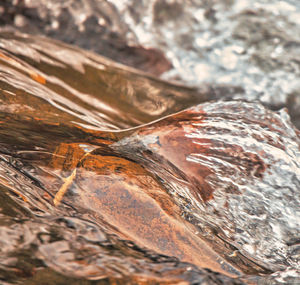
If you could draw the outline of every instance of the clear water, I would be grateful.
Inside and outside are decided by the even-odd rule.
[[[271,1],[257,0],[200,1],[196,0],[182,1],[156,0],[138,1],[134,0],[126,1],[64,0],[28,0],[13,2],[15,6],[9,1],[4,1],[0,23],[5,28],[36,34],[45,35],[92,50],[118,61],[157,74],[161,74],[162,78],[182,83],[199,89],[208,88],[220,99],[243,99],[249,101],[258,101],[273,109],[288,108],[293,121],[300,128],[299,110],[300,106],[299,81],[300,5],[298,0]]]
[[[182,282],[208,282],[213,285],[218,279],[230,282],[230,278],[223,275],[218,276],[200,267],[201,257],[209,267],[230,275],[242,274],[227,261],[226,265],[233,273],[219,264],[225,260],[211,249],[202,239],[194,234],[192,225],[183,219],[179,208],[158,180],[140,164],[113,150],[110,145],[133,132],[135,126],[144,124],[204,100],[206,95],[196,97],[194,90],[170,84],[118,65],[92,53],[46,39],[20,34],[1,33],[0,73],[1,111],[0,139],[1,157],[0,170],[1,192],[1,281],[5,284],[40,284],[41,280],[48,280],[49,284],[64,284],[68,282],[83,284],[94,284],[92,280],[99,280],[97,284],[107,284],[115,282],[119,284],[176,284]],[[75,168],[77,172],[68,187],[68,191],[55,206],[55,196]],[[196,247],[201,253],[190,254]],[[149,194],[149,183],[154,187]]]
[[[261,86],[265,95],[254,90],[261,82],[244,71],[253,63],[249,58],[249,53],[234,51],[244,69],[239,65],[232,67],[228,82],[218,81],[226,72],[225,67],[232,58],[225,64],[220,56],[212,61],[212,54],[217,53],[214,44],[225,45],[232,40],[216,30],[214,35],[209,28],[208,39],[215,37],[212,48],[208,49],[202,67],[209,62],[211,70],[206,77],[197,76],[194,70],[199,50],[194,53],[181,44],[192,40],[175,42],[182,37],[168,35],[175,25],[163,12],[170,3],[155,12],[152,0],[136,6],[137,15],[146,19],[133,26],[129,7],[133,2],[114,2],[117,9],[107,10],[109,14],[122,12],[124,24],[120,24],[129,43],[146,45],[162,49],[174,66],[163,78],[181,80],[181,85],[168,83],[141,72],[120,65],[93,53],[47,39],[15,33],[2,32],[0,38],[0,84],[1,104],[0,123],[1,240],[0,279],[7,284],[40,284],[41,280],[48,280],[49,284],[63,284],[70,282],[77,284],[169,284],[226,283],[297,284],[299,277],[299,187],[300,175],[299,132],[291,123],[287,111],[271,112],[257,103],[221,102],[198,105],[203,102],[221,97],[232,98],[257,99],[275,108],[286,105],[293,120],[297,122],[297,91],[284,88],[284,82],[296,83],[297,70],[292,70],[293,77],[283,76],[272,81],[264,66],[257,69],[269,83]],[[231,2],[220,6],[217,1],[212,3],[212,10],[228,12],[219,13],[220,17],[228,17],[224,24],[233,25],[234,13],[245,10],[250,4],[246,1],[238,5]],[[42,11],[45,7],[54,22],[63,7],[71,10],[74,6],[60,1],[53,5],[27,0],[26,5],[35,5]],[[95,2],[79,1],[73,17],[89,12],[85,19],[97,14],[97,9],[91,10]],[[238,21],[246,17],[257,19],[255,14],[269,9],[271,20],[276,6],[256,3],[253,13],[239,14]],[[185,22],[189,23],[195,5],[202,6],[191,0],[188,5],[174,4],[174,11],[184,11]],[[54,205],[54,196],[66,182],[68,187],[62,201]],[[289,9],[297,13],[297,3],[281,1],[281,13]],[[188,27],[185,34],[195,37],[198,32],[199,23]],[[282,93],[270,92],[281,82]],[[243,86],[243,92],[235,94],[233,86]],[[286,75],[290,74],[285,63],[279,69]],[[99,2],[99,7],[113,7],[107,2]],[[212,21],[206,13],[200,23]],[[78,27],[85,22],[70,18]],[[160,23],[160,30],[153,30],[155,21]],[[203,9],[208,11],[209,3],[204,3]],[[297,32],[290,36],[297,42]],[[181,28],[176,26],[176,32],[183,34]],[[183,88],[182,83],[192,86]],[[222,273],[217,274],[204,268]],[[216,29],[218,24],[209,27]]]
[[[206,84],[213,86],[239,86],[243,91],[230,94],[229,98],[237,98],[252,101],[259,101],[270,107],[277,108],[288,105],[294,115],[298,117],[300,108],[299,79],[300,9],[300,3],[296,1],[244,1],[155,1],[108,1],[116,6],[120,15],[128,27],[127,38],[131,44],[158,48],[164,52],[173,65],[172,69],[162,75],[165,79],[183,82],[187,85],[196,87]],[[296,103],[297,108],[291,106]]]

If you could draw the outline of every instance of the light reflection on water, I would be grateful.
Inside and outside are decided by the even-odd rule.
[[[299,129],[300,125],[299,112],[300,105],[299,82],[299,44],[300,40],[299,27],[300,6],[297,0],[270,1],[260,0],[200,1],[196,0],[186,1],[151,0],[143,1],[134,1],[60,0],[26,0],[0,3],[0,26],[10,30],[15,30],[33,34],[41,34],[97,52],[115,60],[162,77],[169,80],[174,80],[198,89],[208,84],[219,99],[243,99],[249,101],[259,101],[271,108],[277,110],[285,106],[289,109],[292,120]],[[56,56],[64,56],[57,51]]]
[[[200,86],[204,83],[209,83],[213,85],[222,85],[241,86],[245,92],[237,94],[231,93],[230,98],[241,98],[250,101],[256,100],[277,109],[283,106],[288,106],[292,109],[291,102],[297,103],[299,109],[299,49],[300,37],[299,30],[300,4],[296,1],[266,1],[262,0],[224,1],[158,1],[154,0],[146,1],[121,1],[108,1],[116,7],[123,20],[127,25],[128,30],[126,34],[128,41],[132,44],[158,48],[164,52],[173,65],[172,69],[163,74],[163,78],[179,80],[190,86]],[[295,117],[299,117],[299,112],[294,112]]]
[[[213,278],[230,281],[228,277],[211,273],[200,267],[206,267],[232,276],[244,272],[258,278],[258,274],[286,268],[292,277],[298,266],[299,206],[299,136],[284,111],[274,114],[259,105],[233,102],[205,104],[168,117],[171,114],[210,99],[209,87],[199,94],[193,89],[170,84],[121,66],[99,56],[50,40],[18,34],[2,33],[0,41],[1,52],[0,63],[1,120],[0,131],[1,162],[0,167],[2,211],[1,220],[2,251],[0,277],[12,283],[19,281],[38,283],[40,279],[48,277],[53,282],[104,279],[103,283],[124,282],[142,284],[143,280],[164,284],[175,284],[183,281],[214,283]],[[53,206],[53,196],[74,172],[75,167],[77,172],[60,206]]]
[[[1,88],[1,163],[0,167],[1,187],[1,234],[2,238],[1,279],[12,283],[19,282],[38,284],[40,279],[48,278],[50,282],[80,282],[80,278],[87,280],[104,279],[103,284],[114,282],[139,284],[145,279],[151,282],[174,284],[183,281],[208,281],[214,274],[189,264],[182,263],[175,258],[161,255],[162,253],[183,257],[183,261],[199,261],[186,253],[197,247],[208,252],[207,263],[212,259],[212,268],[218,256],[193,234],[179,214],[179,209],[157,180],[141,166],[115,153],[108,154],[109,145],[132,132],[131,128],[148,122],[208,99],[208,94],[198,94],[192,89],[169,84],[115,64],[99,56],[49,40],[18,34],[2,33],[0,41],[1,49]],[[78,171],[61,204],[56,207],[52,204],[54,196],[77,165]],[[94,200],[93,196],[101,198],[97,185],[112,189],[108,194],[112,202],[105,206]],[[152,194],[137,194],[133,183],[146,190],[149,183],[153,185]],[[162,232],[160,248],[153,239],[154,224],[158,235]],[[133,226],[139,218],[153,220],[153,229],[143,221],[139,221],[140,227]],[[128,191],[127,198],[118,199],[124,186]],[[161,214],[165,224],[165,232],[159,230]],[[115,132],[123,127],[129,131]],[[130,220],[124,220],[126,210]],[[96,191],[82,192],[90,188]],[[172,232],[177,233],[177,237],[172,237]],[[148,211],[143,208],[151,205]],[[215,278],[229,279],[223,276]],[[193,248],[188,241],[193,242]]]

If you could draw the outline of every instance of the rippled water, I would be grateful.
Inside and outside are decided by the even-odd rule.
[[[201,88],[171,84],[89,52],[48,39],[19,33],[1,32],[0,37],[0,232],[1,240],[0,279],[3,284],[40,284],[46,280],[51,284],[169,284],[295,284],[299,281],[299,234],[300,143],[299,132],[293,125],[286,110],[273,112],[256,103],[245,103],[237,101],[202,103],[213,99],[228,98],[242,90],[230,81],[228,86],[203,84]],[[122,27],[128,39],[147,45],[146,37],[129,37],[134,29],[142,29],[139,25],[130,25],[130,1],[116,4],[117,9],[103,1],[98,3],[110,16],[126,8],[124,19],[128,26],[119,25],[115,29]],[[183,51],[167,55],[175,68],[162,76],[173,78],[181,72],[180,78],[186,83],[194,81],[183,76],[194,76],[191,64],[183,65],[185,56],[175,59]],[[170,6],[182,12],[183,5],[166,3],[154,12],[153,22],[141,21],[143,27],[150,27],[156,21],[161,22],[163,32],[172,26],[163,11]],[[65,1],[46,7],[53,20],[58,18],[53,13],[63,7],[71,11],[72,6]],[[78,10],[82,11],[81,3],[86,3],[85,10],[96,16],[98,9],[90,10],[93,1],[77,1]],[[137,5],[137,13],[148,15],[143,9],[148,5],[155,8],[154,1]],[[284,101],[293,119],[297,123],[298,110]],[[251,98],[253,85],[242,82],[247,99]],[[192,1],[187,6],[186,22],[196,2]],[[211,14],[218,7],[234,7],[226,18],[238,5],[229,4],[212,7]],[[222,73],[221,68],[209,75],[216,79]],[[151,73],[160,73],[156,64]],[[26,5],[39,5],[33,1],[27,1]],[[83,21],[74,22],[80,27],[88,17]],[[265,93],[272,90],[264,86]],[[167,50],[171,52],[173,47],[167,46]]]
[[[194,0],[183,1],[155,0],[140,1],[132,0],[126,1],[66,0],[37,0],[15,1],[14,7],[9,0],[4,0],[0,22],[1,26],[35,34],[42,34],[90,49],[118,61],[147,71],[169,80],[174,80],[199,89],[204,85],[209,85],[220,99],[243,99],[249,101],[259,101],[267,106],[277,110],[284,106],[288,108],[293,121],[299,129],[300,125],[299,111],[300,107],[299,81],[300,5],[298,0],[254,0],[216,0],[212,1]]]
[[[210,254],[214,254],[201,239],[195,237],[180,215],[180,210],[158,181],[140,165],[115,153],[107,154],[108,146],[131,132],[128,128],[154,120],[175,111],[208,99],[207,94],[196,94],[195,90],[172,85],[120,66],[99,56],[49,40],[20,34],[2,33],[0,41],[1,79],[1,197],[1,280],[11,283],[39,284],[40,280],[47,278],[51,284],[59,282],[90,280],[104,279],[103,283],[117,282],[130,284],[148,282],[172,284],[185,280],[190,282],[205,280],[213,285],[216,279],[230,280],[182,262],[171,256],[181,257],[182,253],[193,249],[185,239],[199,241]],[[77,166],[78,170],[62,202],[54,206],[54,196]],[[97,189],[98,185],[111,189],[110,199],[111,203],[105,206]],[[148,183],[152,183],[159,201],[142,191]],[[137,218],[147,218],[157,223],[156,234],[152,226]],[[112,172],[103,173],[104,181],[97,181],[97,172],[107,168]],[[153,238],[165,227],[160,246]],[[121,192],[122,187],[133,192],[126,199]],[[169,237],[171,227],[175,229],[179,236]],[[141,188],[141,194],[131,187],[130,182]],[[170,201],[162,206],[158,203],[164,197]],[[122,177],[135,179],[131,182],[122,181]],[[152,208],[147,212],[144,208],[148,203]],[[185,252],[185,261],[192,261]],[[94,202],[93,194],[101,200]],[[126,220],[126,214],[130,214],[132,219]],[[121,219],[117,224],[112,218]],[[129,203],[135,203],[131,209]],[[126,222],[132,229],[126,228]],[[121,167],[126,167],[124,174]],[[161,225],[165,219],[166,226]],[[163,217],[160,223],[159,214]]]
[[[132,44],[158,48],[164,52],[173,65],[171,70],[163,74],[163,78],[181,81],[190,86],[199,86],[204,83],[208,83],[212,85],[239,86],[243,91],[230,93],[230,98],[259,101],[268,106],[277,109],[287,105],[295,116],[299,118],[300,99],[298,78],[300,73],[299,63],[300,25],[300,5],[298,1],[267,1],[263,0],[253,1],[249,0],[235,1],[158,1],[133,1],[108,1],[117,7],[118,11],[128,26],[127,38]]]
[[[40,280],[46,278],[51,282],[81,282],[89,280],[102,280],[100,284],[107,282],[173,284],[183,282],[216,284],[216,282],[249,282],[260,275],[287,270],[278,276],[270,275],[269,279],[292,278],[299,268],[298,242],[299,230],[299,134],[289,121],[286,111],[274,113],[256,104],[233,102],[207,103],[170,115],[177,111],[209,99],[210,94],[170,84],[116,64],[102,57],[47,39],[20,34],[2,33],[0,41],[1,79],[1,162],[0,166],[1,188],[1,279],[7,283],[39,284]],[[245,276],[235,281],[226,276]],[[208,272],[205,268],[209,268],[225,275]]]

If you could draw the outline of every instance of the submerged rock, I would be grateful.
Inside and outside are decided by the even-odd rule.
[[[296,130],[291,124],[285,111],[274,113],[257,104],[237,102],[217,102],[197,106],[141,128],[130,136],[111,146],[128,157],[144,165],[149,171],[153,172],[176,200],[184,215],[204,233],[209,229],[235,247],[239,253],[272,270],[278,270],[288,266],[299,267],[299,254],[300,214],[299,210],[300,194],[300,140]]]
[[[170,84],[117,64],[97,55],[47,39],[20,34],[0,33],[0,188],[1,231],[6,238],[2,241],[0,280],[36,282],[48,274],[51,280],[83,280],[92,284],[93,280],[105,279],[111,282],[146,284],[175,284],[180,282],[218,284],[230,284],[263,280],[262,274],[274,273],[268,276],[269,280],[292,280],[299,270],[299,133],[290,122],[285,110],[275,113],[258,104],[238,102],[215,102],[198,105],[209,98],[209,92],[197,93],[192,89]],[[237,280],[221,274],[241,277]]]
[[[66,179],[60,190],[66,192],[64,199],[75,207],[94,212],[97,218],[109,225],[112,232],[162,254],[173,255],[181,260],[233,276],[245,273],[256,274],[264,272],[282,270],[288,266],[297,269],[299,265],[299,249],[298,240],[300,225],[299,213],[300,157],[300,140],[296,130],[291,124],[285,111],[274,113],[257,104],[238,102],[215,102],[197,106],[140,127],[121,133],[122,138],[116,142],[111,142],[98,148],[85,152],[78,146],[60,146],[54,156],[56,165],[62,165]],[[74,159],[69,157],[67,153],[79,153],[83,153]]]

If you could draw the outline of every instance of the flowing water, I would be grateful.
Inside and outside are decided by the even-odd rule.
[[[219,99],[241,99],[249,101],[258,101],[270,108],[277,110],[286,106],[295,125],[300,128],[299,58],[300,50],[300,5],[298,0],[214,0],[210,1],[204,0],[117,0],[25,0],[3,0],[4,4],[0,4],[0,26],[28,33],[45,35],[92,50],[115,60],[147,71],[166,79],[182,83],[187,86],[202,89],[205,84]]]
[[[165,51],[174,68],[162,77],[180,80],[181,84],[169,83],[84,50],[42,37],[4,31],[0,32],[0,238],[0,284],[141,284],[298,284],[300,279],[299,251],[300,219],[300,141],[299,132],[290,121],[289,113],[294,122],[298,123],[297,94],[289,89],[281,93],[284,98],[260,96],[253,91],[253,76],[247,84],[242,80],[243,91],[235,82],[233,69],[232,81],[222,86],[222,68],[210,73],[209,80],[198,79],[195,86],[194,66],[178,57],[183,51],[154,39],[158,32],[147,34],[146,30],[152,31],[155,22],[164,25],[160,39],[168,39],[167,28],[173,27],[162,12],[171,5],[167,0],[159,10],[150,0],[147,5],[141,1],[136,10],[141,15],[150,8],[155,10],[153,21],[141,21],[142,25],[131,25],[132,9],[127,8],[136,1],[118,2],[115,7],[108,2],[99,1],[104,12],[110,15],[116,31],[122,28],[127,41],[145,45],[151,39],[153,48],[165,46]],[[257,99],[272,108],[289,107],[276,112],[270,111],[258,103],[248,103],[236,101],[203,103],[214,99],[235,98]],[[47,7],[47,11],[56,19],[51,13],[62,7],[78,15],[75,8],[63,1]],[[271,77],[266,76],[267,85],[258,84],[268,94],[272,94]],[[96,10],[90,10],[93,1],[77,1],[86,4],[84,11],[99,17]],[[150,72],[158,75],[166,66],[151,64]],[[290,80],[295,88],[297,72],[292,70],[293,78],[285,77],[277,84]],[[118,22],[118,11],[123,11],[125,26]],[[148,37],[132,36],[135,27],[136,36],[140,30]],[[86,22],[79,19],[73,22],[80,27]],[[289,105],[289,94],[294,94],[293,104]],[[190,1],[188,6],[191,10],[198,3]],[[293,13],[297,13],[297,5],[292,2],[287,7],[296,7]],[[234,9],[224,15],[230,20]],[[175,3],[174,13],[183,8]],[[27,5],[39,5],[32,1],[26,1]],[[215,86],[206,83],[214,80]],[[216,45],[222,39],[216,37]]]
[[[1,48],[1,197],[1,280],[7,284],[39,284],[40,280],[48,279],[49,284],[81,283],[85,280],[105,280],[103,284],[114,282],[133,284],[156,283],[174,284],[184,281],[205,281],[214,284],[215,279],[230,280],[224,276],[219,277],[192,264],[180,262],[176,257],[182,257],[184,261],[193,261],[187,256],[195,247],[204,248],[203,258],[210,260],[209,253],[215,260],[217,256],[199,237],[194,237],[192,231],[181,216],[181,211],[158,180],[142,166],[116,153],[107,154],[109,145],[134,131],[130,129],[208,99],[206,94],[196,94],[195,90],[172,85],[120,66],[99,56],[46,39],[19,34],[2,33],[0,42]],[[97,191],[98,184],[111,190],[110,203],[106,206],[103,200],[93,202],[94,198],[102,196]],[[54,197],[69,176],[73,178],[62,201],[54,204]],[[148,183],[153,184],[153,197],[144,192]],[[97,182],[97,174],[102,168],[104,181]],[[161,245],[154,239],[165,228],[165,232],[161,236]],[[133,191],[130,196],[124,198],[123,188]],[[129,182],[140,187],[139,192],[130,186]],[[137,219],[148,218],[153,225]],[[170,237],[172,226],[177,235]],[[144,209],[149,203],[151,207],[148,212]],[[133,217],[124,221],[126,214]],[[193,241],[194,247],[189,245],[187,241]],[[77,166],[77,174],[71,176]],[[130,214],[130,203],[134,203]],[[154,221],[158,224],[154,232]],[[196,245],[198,239],[202,246]],[[213,261],[211,267],[218,263]]]

